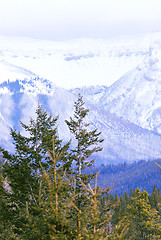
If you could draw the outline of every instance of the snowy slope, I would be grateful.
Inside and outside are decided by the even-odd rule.
[[[91,122],[93,127],[97,127],[102,132],[102,136],[105,140],[103,144],[104,150],[98,157],[97,163],[116,163],[125,161],[129,162],[142,159],[146,160],[161,157],[161,136],[155,132],[161,133],[161,72],[160,67],[161,59],[160,42],[153,44],[149,51],[149,45],[155,40],[161,38],[161,33],[138,37],[135,39],[124,38],[113,41],[83,39],[66,42],[57,42],[41,41],[29,39],[0,37],[0,145],[7,147],[11,147],[9,132],[11,126],[22,131],[19,121],[28,122],[31,116],[33,116],[38,102],[42,103],[44,108],[54,116],[60,115],[59,122],[59,136],[65,141],[69,140],[69,133],[67,127],[63,121],[73,115],[73,104],[76,99],[79,92],[83,95],[87,107],[91,110],[87,120]],[[71,90],[66,90],[74,87],[78,87]],[[122,78],[121,75],[126,73]]]
[[[73,104],[77,97],[76,95],[62,88],[58,88],[47,80],[37,78],[29,79],[12,82],[5,82],[0,85],[0,107],[1,111],[0,120],[1,131],[0,140],[0,145],[7,147],[11,140],[9,134],[9,128],[12,127],[22,131],[21,127],[19,123],[20,119],[23,123],[28,123],[31,116],[34,117],[34,115],[38,102],[42,103],[44,108],[55,117],[59,114],[59,134],[62,139],[66,141],[72,138],[64,121],[66,119],[73,115]],[[102,131],[102,136],[105,140],[103,143],[103,152],[97,156],[97,164],[105,163],[116,163],[125,161],[130,162],[145,159],[152,159],[161,157],[161,151],[160,147],[161,143],[161,136],[150,131],[141,128],[135,125],[123,120],[116,116],[108,112],[103,110],[95,104],[91,104],[88,100],[84,99],[86,101],[86,105],[90,110],[90,112],[87,121],[92,123],[91,127],[97,128]],[[35,90],[40,83],[41,89]],[[3,92],[1,89],[7,89]]]
[[[108,90],[100,99],[99,103],[104,109],[108,110],[113,113],[142,127],[151,130],[161,133],[161,41],[157,41],[150,47],[149,51],[149,55],[145,58],[144,62],[134,69],[127,73],[111,86]]]
[[[28,70],[23,68],[24,67],[19,67],[9,63],[4,60],[1,60],[0,63],[0,82],[7,81],[7,80],[14,81],[17,79],[22,79],[27,78],[36,77],[36,74],[35,74]]]
[[[101,98],[107,93],[108,89],[108,87],[106,86],[101,86],[97,85],[99,86],[93,86],[78,88],[71,89],[70,92],[76,94],[76,95],[80,94],[85,97],[85,99],[94,104],[99,104]]]
[[[161,37],[161,33],[154,33],[156,34],[145,35],[134,38],[125,37],[123,38],[107,40],[95,39],[80,39],[63,42],[58,42],[44,41],[21,38],[12,38],[0,36],[0,61],[16,66],[46,79],[48,79],[58,86],[68,89],[85,86],[98,85],[104,85],[109,86],[117,80],[124,74],[142,62],[144,58],[148,53],[149,46],[152,42]],[[1,82],[14,77],[9,69],[9,73],[5,72],[0,80]],[[21,79],[24,79],[23,75]]]

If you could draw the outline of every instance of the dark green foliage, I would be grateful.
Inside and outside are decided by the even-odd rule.
[[[6,193],[8,203],[10,207],[11,215],[13,214],[15,218],[12,218],[13,223],[15,226],[16,232],[22,232],[21,230],[25,221],[25,217],[20,210],[25,208],[27,201],[29,205],[30,213],[34,215],[37,214],[32,206],[38,203],[40,178],[40,162],[45,170],[49,170],[51,162],[51,160],[47,152],[52,152],[52,136],[55,140],[55,147],[56,151],[63,151],[63,154],[61,158],[60,162],[56,163],[59,165],[63,164],[64,168],[68,171],[70,169],[71,163],[68,153],[69,143],[63,146],[62,145],[62,141],[58,139],[57,127],[57,123],[58,117],[54,118],[50,115],[48,116],[47,112],[42,110],[41,105],[38,105],[38,109],[36,111],[36,120],[31,119],[29,126],[21,123],[28,136],[23,136],[19,131],[17,134],[16,130],[11,129],[11,134],[15,148],[15,153],[11,154],[3,149],[1,149],[2,153],[5,163],[3,166],[3,175],[9,184],[12,191]]]
[[[109,192],[110,190],[108,187],[104,189],[99,188],[97,185],[97,179],[98,173],[96,173],[95,180],[95,185],[93,189],[89,183],[87,187],[82,181],[83,186],[86,191],[86,196],[89,201],[84,210],[83,208],[83,221],[84,231],[82,236],[87,237],[84,239],[94,239],[96,240],[101,239],[105,239],[107,235],[108,235],[110,231],[109,229],[113,206],[113,204],[110,198]]]
[[[62,140],[59,139],[57,125],[58,117],[54,118],[50,115],[48,115],[47,111],[43,111],[41,105],[38,105],[38,107],[36,111],[36,120],[31,119],[29,125],[26,125],[21,122],[22,126],[26,132],[30,134],[29,138],[25,138],[27,142],[26,142],[29,147],[34,155],[33,157],[34,161],[32,159],[34,165],[39,166],[40,159],[42,163],[43,160],[43,166],[47,169],[50,163],[50,159],[47,153],[47,151],[52,151],[52,138],[54,135],[55,143],[55,147],[56,151],[61,151],[62,149]],[[68,154],[64,152],[64,159],[62,158],[65,162],[65,156]],[[67,144],[67,145],[63,147],[63,149],[67,148],[69,144]],[[11,134],[14,140],[16,141],[16,140],[12,134]]]
[[[30,240],[35,239],[67,239],[72,240],[76,234],[76,227],[70,219],[70,212],[73,208],[74,190],[72,186],[73,184],[73,178],[68,176],[68,175],[64,170],[64,166],[59,164],[63,152],[57,153],[57,155],[55,151],[54,138],[53,139],[53,150],[52,154],[48,152],[51,162],[49,170],[47,171],[43,168],[41,162],[40,165],[42,174],[41,174],[40,178],[39,195],[37,204],[32,204],[32,208],[35,212],[34,216],[29,205],[31,203],[26,202],[26,223],[23,229],[25,230],[22,234],[24,240],[26,238]]]
[[[131,191],[131,196],[129,197],[126,192],[123,196],[120,196],[120,201],[118,205],[116,206],[112,219],[112,224],[114,228],[113,232],[110,239],[160,239],[161,229],[161,221],[159,212],[154,208],[151,206],[149,200],[153,195],[148,195],[147,191],[142,191],[141,192],[139,188],[135,189],[137,190]],[[157,191],[158,191],[155,187],[153,188]]]
[[[76,141],[77,141],[76,148],[72,150],[72,157],[75,162],[77,167],[76,168],[75,173],[78,177],[80,180],[84,181],[83,177],[85,178],[86,173],[85,175],[84,173],[82,177],[82,171],[93,164],[94,160],[90,158],[92,154],[98,152],[102,150],[102,147],[100,147],[100,143],[102,143],[104,139],[100,139],[100,136],[101,132],[98,132],[97,129],[91,130],[90,127],[90,123],[86,123],[86,117],[89,111],[89,110],[84,107],[83,97],[79,94],[78,96],[78,100],[75,102],[74,106],[75,108],[74,113],[74,117],[69,119],[71,120],[70,121],[66,120],[67,126],[68,124],[69,129],[74,136]],[[86,181],[88,181],[87,179],[86,177]]]
[[[73,160],[76,167],[75,168],[73,172],[74,175],[76,179],[76,193],[78,193],[78,195],[76,199],[75,200],[75,204],[78,209],[77,222],[78,225],[81,225],[81,229],[86,223],[86,221],[82,220],[81,214],[78,213],[80,212],[86,212],[86,205],[87,207],[89,202],[86,196],[85,190],[82,186],[82,184],[85,184],[90,183],[93,178],[95,174],[86,174],[84,170],[91,166],[94,162],[94,159],[91,158],[93,153],[94,153],[98,152],[102,150],[102,146],[101,148],[100,145],[103,141],[100,137],[101,132],[98,132],[97,129],[91,129],[90,123],[87,123],[86,118],[88,114],[89,110],[85,108],[83,100],[83,98],[79,93],[78,98],[79,99],[75,102],[74,107],[74,118],[70,117],[70,121],[66,120],[66,124],[68,125],[70,131],[74,136],[75,142],[76,140],[76,148],[71,150],[72,154],[71,153],[72,160]]]
[[[0,239],[9,240],[18,239],[17,237],[16,239],[16,234],[14,234],[14,228],[11,222],[12,222],[12,219],[14,216],[12,207],[8,200],[8,195],[4,188],[4,186],[7,188],[6,182],[3,176],[2,171],[3,163],[2,165],[3,160],[0,164]]]
[[[120,195],[119,201],[118,198],[117,194],[115,198],[115,203],[119,202],[118,203],[115,208],[114,211],[114,213],[112,217],[112,224],[114,225],[118,224],[118,223],[125,215],[125,214],[127,207],[128,203],[129,205],[130,200],[129,195],[128,197],[127,192],[126,192],[122,195]]]
[[[49,168],[50,160],[49,156],[47,155],[47,151],[52,151],[52,138],[54,135],[55,141],[55,145],[56,151],[60,151],[63,149],[64,154],[61,160],[66,163],[65,167],[69,169],[71,164],[67,158],[67,151],[69,144],[62,147],[62,141],[59,140],[57,130],[57,123],[58,117],[54,118],[50,115],[49,117],[46,111],[43,111],[41,105],[39,105],[36,111],[36,120],[31,119],[29,125],[21,124],[25,131],[27,136],[23,136],[19,131],[18,134],[15,130],[11,129],[11,134],[15,148],[15,154],[10,154],[6,151],[2,149],[3,157],[7,160],[3,170],[7,178],[14,193],[15,198],[24,203],[32,196],[33,201],[38,192],[39,178],[39,173],[40,167],[39,162],[41,162],[44,168],[47,169]]]
[[[42,107],[39,105],[36,111],[36,120],[31,119],[29,125],[20,123],[27,134],[24,136],[15,130],[11,129],[11,134],[15,148],[15,153],[11,154],[3,149],[2,150],[3,157],[6,161],[3,167],[3,175],[9,184],[10,188],[8,193],[2,185],[3,199],[7,199],[6,204],[8,213],[7,220],[9,220],[9,210],[11,218],[8,225],[8,230],[11,225],[13,234],[17,234],[22,239],[82,239],[83,236],[87,238],[88,232],[93,223],[94,226],[97,220],[101,224],[101,220],[93,218],[92,211],[98,203],[94,198],[95,204],[87,198],[89,194],[85,188],[87,182],[91,182],[92,176],[86,174],[82,171],[94,162],[90,158],[93,152],[101,151],[101,147],[97,145],[104,140],[99,139],[100,131],[98,134],[96,130],[88,130],[89,124],[83,121],[88,111],[83,106],[82,98],[80,95],[76,104],[75,102],[75,116],[77,120],[71,124],[68,122],[70,130],[76,133],[75,137],[78,142],[76,149],[72,149],[70,154],[68,150],[70,143],[62,146],[62,141],[58,139],[57,128],[57,122],[58,118],[52,118],[52,116],[48,116],[47,112],[42,110]],[[77,167],[72,170],[71,165],[75,159]],[[101,211],[100,204],[97,208],[97,215],[101,215]],[[102,215],[102,219],[106,220],[106,215]],[[97,195],[101,200],[101,192]],[[102,210],[105,213],[109,211],[109,207],[107,210]],[[53,146],[52,139],[54,139],[54,151]],[[4,224],[4,219],[1,220]],[[94,233],[91,232],[92,237]]]
[[[75,136],[76,147],[70,150],[70,143],[63,145],[62,140],[58,139],[57,124],[58,117],[54,118],[45,111],[43,111],[40,105],[36,111],[36,120],[31,119],[29,125],[21,124],[27,134],[25,136],[15,130],[11,129],[11,134],[15,148],[14,155],[1,148],[2,155],[1,159],[0,178],[0,239],[25,240],[52,239],[73,240],[92,239],[96,240],[111,239],[160,239],[161,233],[161,224],[160,213],[161,199],[159,190],[155,185],[151,195],[146,192],[139,189],[134,190],[134,185],[127,181],[127,192],[123,186],[131,174],[133,182],[137,177],[140,182],[145,178],[146,180],[154,174],[153,162],[142,162],[131,165],[127,164],[116,166],[104,166],[99,174],[98,168],[91,166],[94,162],[92,154],[102,150],[101,145],[100,133],[86,122],[86,117],[89,110],[84,107],[84,103],[80,94],[76,103],[75,101],[75,108],[74,117],[66,122],[71,132]],[[101,188],[97,186],[105,183],[101,181],[102,176],[111,182],[107,183],[111,187],[114,182],[116,187],[118,185],[122,190],[122,196],[108,194],[111,188]],[[144,177],[140,168],[144,168]]]
[[[131,197],[131,202],[129,206],[128,204],[127,210],[126,219],[128,223],[129,223],[127,236],[132,239],[151,239],[154,237],[160,237],[161,235],[161,227],[160,218],[157,211],[154,209],[152,209],[149,203],[148,194],[146,191],[141,192],[140,189],[136,189],[136,192],[135,190],[132,199]]]
[[[156,188],[156,186],[155,184],[151,195],[149,195],[149,202],[152,207],[153,208],[154,208],[158,210],[160,210],[159,202],[160,203],[161,203],[161,199],[160,190]]]

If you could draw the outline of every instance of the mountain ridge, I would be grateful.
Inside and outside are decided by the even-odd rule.
[[[23,130],[20,125],[19,120],[27,124],[30,118],[35,116],[35,111],[39,102],[44,106],[46,110],[54,116],[59,115],[58,130],[59,128],[59,135],[65,142],[72,138],[65,123],[65,119],[69,119],[69,117],[73,115],[74,102],[77,98],[77,93],[72,93],[69,91],[55,86],[47,80],[36,78],[35,79],[25,80],[16,80],[15,85],[16,89],[13,88],[13,82],[8,82],[0,84],[0,89],[4,87],[8,89],[7,93],[1,94],[0,95],[1,102],[0,103],[1,112],[0,121],[1,129],[3,125],[4,135],[2,131],[0,142],[2,144],[4,138],[9,141],[11,141],[9,134],[9,125],[21,131]],[[161,143],[161,136],[158,134],[141,128],[136,125],[118,117],[111,113],[100,108],[98,104],[94,104],[85,98],[84,99],[86,107],[90,110],[87,121],[92,123],[91,128],[96,128],[103,133],[101,135],[105,140],[102,146],[105,149],[100,154],[96,156],[98,165],[102,164],[112,163],[139,161],[141,159],[147,160],[160,157],[161,153],[160,147]],[[35,90],[39,82],[45,86],[41,87],[42,92],[33,92],[32,88]],[[46,83],[49,88],[49,91],[43,91],[44,87],[46,90]],[[27,88],[23,87],[27,85]],[[5,118],[5,124],[3,123]]]
[[[90,111],[87,121],[92,123],[91,127],[96,128],[102,132],[102,136],[105,140],[103,144],[104,151],[97,156],[97,164],[108,163],[130,162],[142,160],[147,160],[161,157],[161,151],[159,146],[161,145],[160,124],[160,109],[161,104],[160,93],[161,86],[160,81],[160,63],[161,59],[160,50],[160,43],[155,43],[148,51],[148,43],[152,41],[148,38],[145,45],[136,46],[132,43],[123,42],[119,45],[115,42],[108,46],[107,41],[87,41],[86,39],[79,41],[73,41],[66,43],[48,43],[47,47],[45,42],[39,42],[34,49],[36,42],[21,42],[20,46],[17,42],[15,47],[10,47],[8,42],[2,44],[1,53],[4,63],[0,62],[0,68],[5,62],[6,72],[5,78],[1,77],[0,92],[0,126],[1,130],[0,143],[8,147],[11,141],[9,134],[10,127],[14,127],[18,130],[23,131],[18,121],[28,124],[30,117],[34,117],[38,102],[40,102],[46,110],[54,116],[59,115],[59,136],[66,141],[72,138],[64,121],[73,115],[73,106],[79,92],[83,95],[86,106]],[[104,61],[103,69],[109,60],[112,59],[108,66],[113,66],[114,61],[118,61],[125,66],[127,62],[134,61],[135,68],[129,71],[118,80],[113,83],[110,80],[107,85],[102,86],[100,80],[100,86],[90,86],[68,90],[60,87],[56,85],[54,79],[42,77],[42,71],[46,72],[49,68],[55,78],[60,70],[61,74],[65,78],[64,82],[76,75],[70,74],[74,71],[78,76],[81,69],[86,69],[83,74],[91,71]],[[148,128],[146,124],[149,124],[147,116],[151,105],[158,110],[154,111],[150,123],[155,123],[155,127]],[[144,98],[145,109],[141,106]],[[94,75],[86,74],[87,79]],[[133,64],[125,67],[128,70]],[[11,80],[6,77],[12,75]],[[136,65],[138,58],[140,63]],[[93,43],[89,49],[89,44]],[[124,45],[123,49],[119,48]],[[24,49],[20,49],[23,45]],[[112,46],[112,51],[109,47]],[[100,79],[103,76],[99,75]]]
[[[161,66],[160,68],[161,60],[161,42],[156,42],[150,49],[148,58],[145,59],[143,63],[124,75],[117,81],[109,87],[108,92],[101,97],[99,104],[105,109],[106,109],[120,117],[121,117],[142,127],[156,132],[161,133]]]

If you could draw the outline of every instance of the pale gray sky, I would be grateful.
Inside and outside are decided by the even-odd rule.
[[[155,31],[161,31],[161,0],[0,0],[0,35],[20,36],[53,40],[63,40],[83,37],[96,38],[107,38],[121,35],[143,33]]]

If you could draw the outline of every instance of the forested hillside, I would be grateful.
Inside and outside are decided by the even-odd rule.
[[[129,164],[125,162],[126,163],[114,165],[101,165],[101,167],[96,167],[92,166],[88,171],[92,173],[92,172],[96,172],[99,171],[98,179],[98,183],[100,187],[106,187],[107,185],[110,186],[114,185],[110,192],[112,194],[113,194],[117,193],[118,195],[123,194],[126,190],[129,194],[131,189],[135,190],[138,186],[141,190],[145,190],[149,193],[152,193],[152,191],[155,184],[160,190],[161,188],[161,176],[160,169],[156,166],[155,162],[156,162],[161,165],[161,159],[155,159],[157,160],[149,161],[141,161]]]

